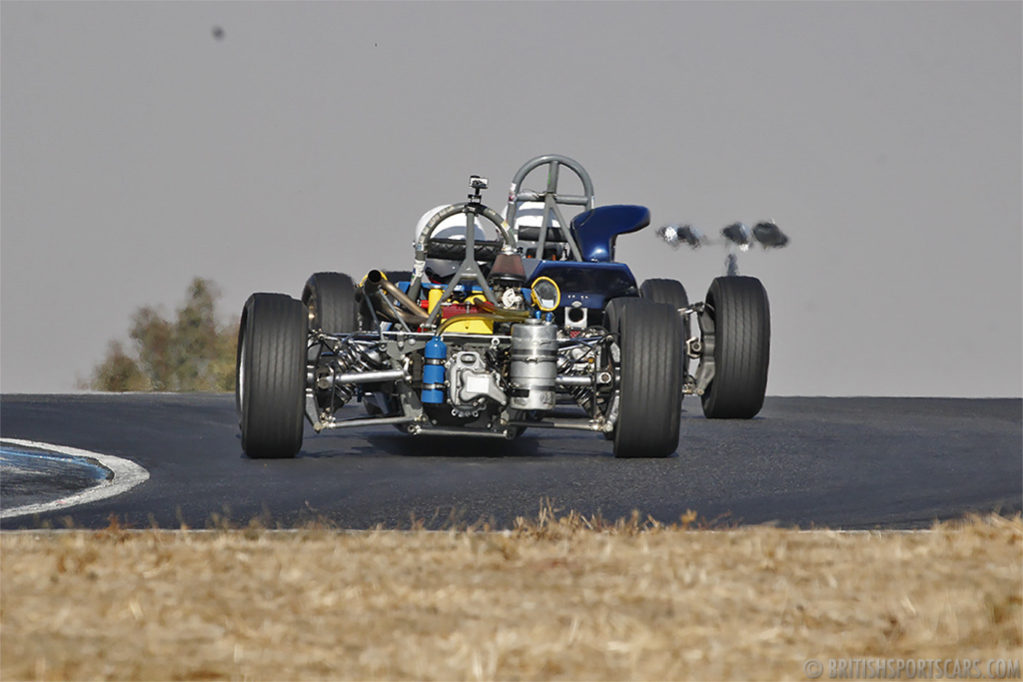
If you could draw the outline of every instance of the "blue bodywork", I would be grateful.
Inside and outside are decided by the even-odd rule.
[[[577,215],[571,222],[571,231],[580,248],[583,261],[540,261],[529,275],[529,283],[540,277],[548,277],[557,283],[562,293],[562,307],[569,307],[576,302],[588,309],[603,309],[610,300],[621,297],[633,297],[639,295],[636,279],[626,264],[614,262],[615,242],[618,235],[637,231],[650,224],[650,210],[644,206],[630,205],[610,205],[595,208]]]
[[[580,247],[582,258],[586,262],[609,263],[614,260],[615,241],[618,235],[637,231],[650,224],[650,212],[647,207],[635,205],[609,205],[595,208],[575,216],[571,222],[571,231]]]
[[[631,296],[638,296],[638,287],[634,276],[628,266],[622,263],[579,262],[573,261],[540,261],[530,278],[530,282],[542,276],[547,277],[556,282],[562,293],[561,306],[568,307],[578,300],[583,307],[591,309],[603,309],[608,301],[615,298]]]

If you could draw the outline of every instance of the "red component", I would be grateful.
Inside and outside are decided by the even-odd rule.
[[[476,304],[468,304],[446,303],[442,305],[441,316],[442,320],[449,318],[455,315],[470,313],[475,314],[483,312]],[[428,310],[429,306],[428,300],[422,300],[418,302],[422,309]]]
[[[443,320],[456,315],[470,313],[474,314],[480,312],[476,305],[472,304],[447,304],[442,306],[441,316]]]

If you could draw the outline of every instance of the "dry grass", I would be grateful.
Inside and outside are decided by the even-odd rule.
[[[802,532],[762,527],[707,531],[630,521],[611,525],[573,515],[556,519],[547,508],[537,520],[499,534],[473,531],[344,533],[322,528],[278,534],[254,529],[210,532],[126,531],[2,534],[1,678],[14,679],[802,679],[804,660],[829,657],[1018,658],[1023,642],[1021,619],[1023,521],[993,517],[942,525],[925,534]]]

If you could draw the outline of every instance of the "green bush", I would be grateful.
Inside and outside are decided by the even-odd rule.
[[[237,322],[226,324],[217,323],[215,307],[220,294],[212,281],[196,277],[190,284],[185,304],[177,310],[174,321],[163,318],[155,308],[148,306],[138,309],[132,316],[130,334],[134,353],[128,354],[120,341],[111,341],[105,359],[94,370],[88,386],[96,391],[232,391],[234,387],[235,357],[238,328]]]

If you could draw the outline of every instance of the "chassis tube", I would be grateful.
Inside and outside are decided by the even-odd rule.
[[[581,430],[592,432],[609,432],[609,427],[602,425],[591,420],[549,419],[548,420],[528,421],[513,420],[508,422],[508,426],[518,426],[532,428],[547,428]]]
[[[592,387],[595,383],[594,378],[587,376],[569,376],[563,375],[556,377],[556,385],[560,386],[577,387]]]
[[[595,385],[603,385],[610,384],[612,380],[610,373],[606,371],[602,371],[595,376],[565,375],[560,375],[556,377],[556,385],[564,387],[592,387]]]
[[[376,417],[352,419],[323,424],[322,430],[378,425],[411,423],[415,421],[414,417],[404,417]]]
[[[399,380],[405,378],[405,371],[401,369],[393,369],[389,370],[379,370],[338,374],[333,377],[334,384],[370,383],[386,381]]]

